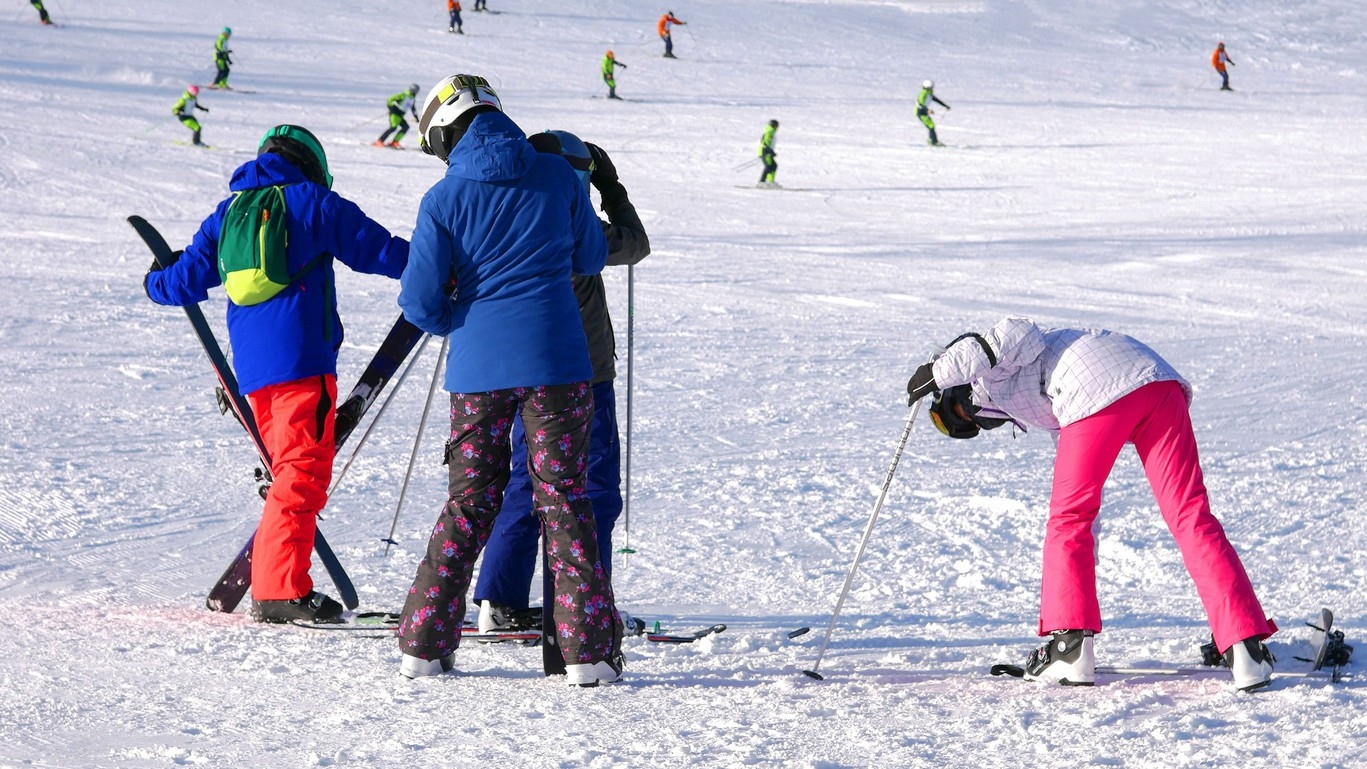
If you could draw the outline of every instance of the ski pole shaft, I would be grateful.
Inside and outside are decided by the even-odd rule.
[[[628,265],[627,276],[627,353],[626,404],[625,425],[623,514],[625,538],[621,551],[627,553],[635,552],[630,549],[630,519],[632,432],[632,401],[634,368],[635,360],[633,356],[634,328],[634,265]]]
[[[384,555],[388,554],[390,547],[394,542],[393,537],[404,502],[411,475],[420,446],[427,421],[432,399],[437,386],[445,359],[450,338],[444,338],[437,359],[428,393],[404,478],[388,536],[384,540],[385,544]]]
[[[815,662],[811,669],[802,671],[805,675],[818,680],[822,678],[818,671],[832,635],[836,623],[869,540],[882,507],[885,501],[902,454],[911,432],[913,424],[921,408],[922,400],[917,400],[907,420],[890,466],[883,482],[881,490],[864,531],[856,553],[846,577],[830,620]]]
[[[759,158],[754,158],[739,165],[733,167],[732,171],[738,172],[761,162]]]
[[[420,355],[430,336],[424,334],[414,351],[408,365],[390,390],[381,404],[374,418],[365,429],[348,459],[334,479],[328,491],[328,497],[332,496],[333,492],[337,489],[352,463],[356,459],[374,427],[378,423],[389,404],[413,368],[415,361]]]

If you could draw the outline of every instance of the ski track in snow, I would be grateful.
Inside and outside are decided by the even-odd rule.
[[[1043,434],[950,441],[917,424],[820,669],[825,681],[806,678],[905,421],[905,379],[938,345],[1009,315],[1130,332],[1166,356],[1195,386],[1193,415],[1212,501],[1280,632],[1270,642],[1281,671],[1305,671],[1310,619],[1325,605],[1362,649],[1367,445],[1362,202],[1367,196],[1362,4],[1337,0],[1299,8],[1269,1],[1018,4],[999,0],[699,1],[679,10],[675,61],[660,60],[653,11],[624,0],[581,6],[526,0],[465,17],[465,36],[448,36],[438,2],[363,0],[327,7],[115,0],[49,7],[63,27],[41,29],[27,6],[0,24],[0,363],[5,407],[0,413],[0,611],[13,621],[0,641],[0,767],[792,766],[810,769],[1078,764],[1130,767],[1349,767],[1367,764],[1367,698],[1354,660],[1343,683],[1287,677],[1256,697],[1235,694],[1225,676],[1106,678],[1092,690],[1046,688],[988,677],[990,664],[1023,661],[1033,644],[1053,445]],[[569,129],[609,150],[649,231],[654,253],[635,270],[631,517],[618,525],[615,585],[621,606],[676,633],[725,622],[728,631],[688,646],[629,640],[622,684],[576,691],[540,676],[539,649],[464,646],[454,675],[412,683],[397,676],[397,646],[386,637],[267,626],[201,609],[205,591],[250,534],[260,509],[250,445],[214,404],[210,369],[180,310],[150,305],[139,284],[151,257],[123,219],[138,213],[182,247],[270,125],[306,124],[326,145],[337,190],[401,236],[442,165],[419,151],[377,152],[386,96],[413,81],[425,86],[456,70],[488,75],[521,127]],[[436,404],[388,557],[382,554],[436,354],[430,345],[327,507],[322,526],[370,609],[398,609],[444,491],[444,409]],[[1101,665],[1195,665],[1209,629],[1132,451],[1116,464],[1100,519],[1098,580],[1107,630],[1096,641]],[[349,385],[393,321],[396,283],[339,270],[342,383]],[[210,80],[213,36],[232,25],[237,92],[203,91],[206,152],[189,146],[169,108],[186,84]],[[947,149],[928,148],[914,113],[915,85],[928,76],[953,109],[935,113]],[[777,117],[780,191],[751,189],[759,131]],[[597,61],[609,46],[630,66],[618,76],[622,105],[597,100]],[[620,355],[626,355],[626,271],[606,271]],[[1219,38],[1231,46],[1233,94],[1216,92],[1208,55]],[[221,291],[204,311],[226,345]],[[626,361],[619,362],[618,403],[624,418]]]

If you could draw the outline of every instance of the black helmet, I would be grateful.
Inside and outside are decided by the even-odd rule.
[[[775,119],[769,121],[769,126],[776,129],[779,127],[779,121]]]
[[[263,137],[258,149],[258,156],[267,153],[278,154],[302,171],[309,180],[331,188],[334,179],[329,172],[325,153],[318,139],[308,130],[297,125],[283,124],[270,129]]]
[[[1011,420],[1007,418],[997,418],[980,415],[982,408],[973,403],[971,385],[964,384],[954,386],[935,393],[930,410],[931,420],[940,432],[952,438],[963,439],[976,437],[982,430],[991,430],[1001,426]]]

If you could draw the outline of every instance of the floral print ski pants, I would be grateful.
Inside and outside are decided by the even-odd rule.
[[[602,661],[617,655],[622,634],[610,584],[599,554],[594,519],[586,490],[588,443],[594,403],[589,382],[574,384],[505,389],[479,393],[451,393],[451,438],[446,447],[446,461],[449,466],[449,498],[440,514],[402,612],[399,627],[399,647],[403,653],[430,660],[450,655],[458,646],[475,562],[493,527],[509,477],[513,418],[520,412],[526,432],[529,470],[537,513],[542,519],[554,596],[546,599],[546,610],[553,612],[558,644],[566,664]]]

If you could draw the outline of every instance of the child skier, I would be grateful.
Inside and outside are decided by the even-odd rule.
[[[1027,318],[1010,317],[1001,321],[986,335],[966,334],[951,342],[942,354],[918,368],[907,384],[912,402],[935,391],[930,418],[941,432],[955,438],[969,438],[1009,422],[1036,427],[1054,434],[1056,449],[1050,506],[1045,532],[1038,634],[1051,640],[1031,654],[1024,669],[1025,679],[1089,686],[1095,682],[1094,634],[1103,629],[1096,587],[1096,551],[1093,527],[1099,512],[1104,485],[1124,444],[1134,444],[1157,502],[1204,607],[1215,642],[1230,667],[1238,690],[1255,690],[1269,685],[1273,661],[1262,641],[1278,630],[1262,609],[1240,559],[1210,509],[1189,411],[1191,386],[1151,348],[1124,334],[1099,329],[1043,329]]]
[[[403,149],[400,143],[410,126],[405,118],[405,113],[410,113],[416,123],[418,119],[415,98],[420,88],[417,84],[412,84],[407,90],[392,95],[387,101],[390,125],[372,145],[378,147],[388,146],[394,149]],[[393,141],[386,141],[392,133]]]
[[[1212,55],[1212,65],[1215,69],[1222,79],[1222,85],[1220,90],[1224,90],[1228,91],[1233,89],[1229,86],[1229,78],[1226,64],[1232,67],[1235,63],[1227,56],[1224,42],[1219,42],[1217,48]]]
[[[224,27],[216,40],[214,60],[217,71],[215,79],[210,86],[214,88],[229,89],[228,79],[230,67],[232,63],[230,55],[232,51],[227,48],[232,28]]]
[[[204,301],[210,289],[223,284],[228,294],[227,324],[238,383],[251,405],[272,464],[273,483],[269,487],[252,552],[252,616],[257,622],[340,622],[343,606],[315,590],[309,572],[318,514],[325,505],[335,452],[336,363],[344,337],[336,296],[336,260],[356,271],[398,279],[407,263],[408,246],[331,189],[332,181],[323,149],[312,133],[295,125],[279,125],[265,133],[256,156],[233,172],[229,188],[234,194],[220,203],[172,265],[154,264],[143,283],[149,298],[158,304],[180,306]],[[263,260],[286,280],[263,284]],[[266,222],[283,224],[283,232],[269,233]],[[254,219],[256,211],[277,214]]]
[[[775,176],[777,168],[776,155],[774,147],[776,138],[775,134],[779,127],[779,120],[770,120],[762,136],[758,149],[758,154],[764,164],[758,186],[777,187]]]
[[[191,83],[173,107],[173,112],[184,126],[192,131],[192,144],[196,146],[207,146],[201,140],[201,126],[194,114],[196,110],[208,113],[208,108],[198,104],[197,97],[199,90],[198,86]]]
[[[671,28],[673,24],[686,25],[686,22],[681,21],[673,15],[672,11],[668,11],[658,19],[657,32],[665,44],[665,51],[663,55],[666,58],[676,58],[672,52],[672,43]]]
[[[621,99],[615,92],[615,86],[614,67],[619,66],[625,69],[627,65],[616,60],[613,50],[608,50],[601,63],[602,78],[609,88],[608,99]]]
[[[939,146],[935,124],[931,115],[934,111],[930,109],[930,101],[938,104],[947,110],[951,107],[933,94],[934,83],[930,80],[924,80],[922,91],[918,94],[916,115],[927,128],[929,132],[928,144],[932,146]]]

